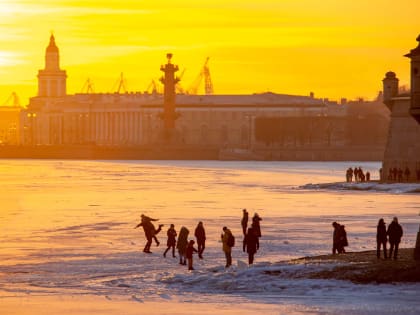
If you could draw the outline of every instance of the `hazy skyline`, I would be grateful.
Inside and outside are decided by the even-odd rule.
[[[420,32],[419,12],[420,4],[417,0],[387,1],[320,1],[309,0],[291,1],[262,0],[257,2],[246,0],[160,1],[120,1],[68,0],[58,1],[0,0],[0,106],[13,91],[17,92],[23,105],[28,104],[28,97],[37,95],[37,70],[44,68],[44,54],[52,30],[60,51],[61,68],[66,70],[68,75],[68,94],[79,93],[87,77],[93,81],[95,92],[111,92],[122,71],[130,91],[145,91],[152,79],[160,77],[159,66],[164,63],[167,51],[174,54],[174,63],[186,70],[181,84],[187,89],[199,73],[206,57],[210,57],[210,69],[216,94],[247,94],[270,91],[278,93],[306,95],[313,91],[316,97],[328,97],[333,99],[362,97],[373,98],[380,91],[385,71],[396,71],[402,85],[409,84],[409,60],[402,56],[416,46],[416,38]]]

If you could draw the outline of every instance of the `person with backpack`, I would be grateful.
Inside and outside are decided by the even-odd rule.
[[[225,226],[224,228],[223,226],[223,233],[221,234],[221,238],[223,246],[223,250],[225,254],[226,260],[226,268],[230,267],[232,263],[232,255],[231,257],[232,248],[234,245],[235,240],[233,235],[231,231]]]

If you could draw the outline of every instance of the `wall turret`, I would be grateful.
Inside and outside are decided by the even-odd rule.
[[[411,59],[411,95],[410,114],[415,118],[418,123],[420,123],[420,35],[415,39],[419,42],[418,46],[410,51],[411,52],[405,55],[405,56]]]
[[[399,79],[397,78],[395,73],[391,71],[390,71],[385,74],[385,78],[381,81],[383,81],[383,102],[391,111],[392,107],[393,101],[392,99],[398,95],[399,83]]]

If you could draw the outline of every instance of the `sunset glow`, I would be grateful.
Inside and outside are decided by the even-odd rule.
[[[167,51],[174,53],[174,60],[185,73],[181,84],[186,88],[194,81],[207,57],[210,57],[210,69],[216,94],[246,94],[269,91],[278,93],[308,95],[312,91],[319,97],[340,98],[375,97],[381,88],[381,81],[386,71],[395,70],[403,85],[409,82],[409,62],[403,55],[416,44],[414,40],[420,32],[419,12],[420,4],[417,0],[403,0],[398,2],[387,0],[358,1],[271,0],[253,1],[247,0],[177,1],[161,0],[155,1],[79,0],[15,0],[0,0],[0,104],[15,90],[26,106],[28,97],[36,95],[36,71],[44,67],[44,55],[50,33],[54,33],[60,52],[61,67],[68,72],[68,93],[79,93],[88,77],[93,81],[96,92],[111,92],[122,71],[127,81],[129,91],[145,91],[152,80],[160,76],[159,66],[164,63]]]

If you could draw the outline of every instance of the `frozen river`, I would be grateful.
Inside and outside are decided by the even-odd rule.
[[[348,251],[374,250],[377,221],[382,216],[388,224],[397,215],[404,231],[401,247],[413,247],[420,220],[420,195],[416,186],[367,186],[357,190],[341,185],[315,185],[343,181],[345,169],[358,166],[371,172],[373,179],[378,177],[379,163],[351,162],[229,162],[207,161],[68,161],[46,160],[0,160],[1,187],[0,200],[0,303],[9,307],[56,297],[79,300],[89,297],[104,301],[111,307],[114,300],[120,302],[120,314],[127,314],[139,304],[163,305],[162,309],[154,308],[154,314],[188,313],[187,305],[191,305],[190,314],[218,312],[229,314],[247,314],[247,310],[270,314],[417,314],[420,307],[420,284],[376,285],[358,285],[343,281],[298,279],[273,276],[275,270],[299,273],[299,268],[311,267],[289,265],[283,262],[291,258],[330,253],[333,220],[346,225],[349,241]],[[181,226],[189,228],[191,238],[198,221],[203,221],[208,236],[203,260],[195,259],[195,271],[189,272],[174,259],[162,257],[166,242],[166,230],[172,222],[178,232]],[[241,226],[242,208],[247,208],[251,217],[256,211],[263,218],[261,245],[253,268],[244,267],[247,258],[241,247]],[[142,230],[133,228],[139,221],[141,212],[157,219],[165,225],[159,237],[161,245],[152,247],[153,255],[142,254],[145,239]],[[223,226],[229,226],[238,241],[233,252],[234,267],[224,270],[224,255],[221,250],[220,235]],[[164,309],[169,304],[172,310]],[[107,308],[100,313],[107,314]]]

